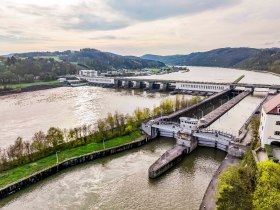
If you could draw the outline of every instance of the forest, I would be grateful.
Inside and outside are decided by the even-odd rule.
[[[0,57],[0,85],[12,84],[23,83],[23,82],[28,83],[33,82],[36,80],[48,81],[57,79],[58,76],[70,74],[76,74],[77,70],[76,66],[68,62],[63,62],[57,61],[52,58],[17,58],[13,56],[8,58]]]

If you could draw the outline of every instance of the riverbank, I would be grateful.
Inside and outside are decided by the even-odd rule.
[[[113,148],[123,145],[125,145],[137,140],[138,138],[143,137],[140,131],[136,131],[132,133],[124,136],[118,137],[105,141],[103,146],[103,142],[97,143],[92,143],[82,146],[65,150],[58,153],[58,162],[61,163],[70,159],[70,158],[74,158],[94,152],[99,151],[106,151],[106,149]],[[38,172],[57,165],[57,158],[55,154],[49,156],[27,164],[11,169],[6,171],[0,172],[0,188],[6,188],[5,186],[23,179],[34,174]]]
[[[216,206],[216,195],[218,187],[218,185],[219,175],[227,169],[228,167],[241,162],[241,159],[239,159],[229,155],[226,156],[226,157],[220,165],[219,167],[213,176],[213,177],[210,182],[205,193],[202,201],[200,206],[200,210],[214,210]]]
[[[4,85],[0,86],[0,96],[14,94],[25,92],[29,92],[33,91],[49,89],[54,88],[60,87],[64,86],[64,83],[62,83],[56,80],[52,81],[42,82],[24,83],[20,84],[15,84],[7,85],[5,90]]]

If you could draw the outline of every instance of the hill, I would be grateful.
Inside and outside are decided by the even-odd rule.
[[[265,70],[275,72],[280,72],[279,66],[280,60],[280,49],[278,48],[265,49],[245,48],[220,48],[205,52],[199,52],[193,53],[186,55],[177,55],[165,56],[153,55],[149,54],[142,56],[142,58],[155,60],[163,62],[169,65],[177,65],[200,66],[211,66],[233,68],[238,68],[254,70]]]
[[[163,67],[166,65],[159,61],[155,61],[141,58],[132,56],[123,56],[115,54],[108,52],[104,52],[94,49],[86,48],[79,51],[72,51],[68,50],[63,52],[35,52],[27,53],[15,54],[16,57],[24,57],[22,58],[31,57],[55,57],[65,62],[79,63],[88,66],[93,69],[101,71],[113,70],[122,69],[130,69],[155,68]]]

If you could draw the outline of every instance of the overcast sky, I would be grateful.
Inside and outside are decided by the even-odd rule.
[[[0,7],[0,55],[14,52],[67,50],[66,49],[76,50],[87,47],[116,53],[124,55],[140,55],[148,53],[167,55],[172,54],[186,54],[191,52],[208,50],[223,47],[254,47],[259,48],[280,47],[280,0],[45,0],[1,0]]]

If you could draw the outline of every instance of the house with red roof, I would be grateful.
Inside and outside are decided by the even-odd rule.
[[[259,130],[259,134],[261,142],[261,146],[264,147],[265,144],[269,144],[269,146],[272,142],[276,142],[280,143],[280,94],[279,94],[274,97],[268,101],[262,106],[261,117],[260,125]]]

